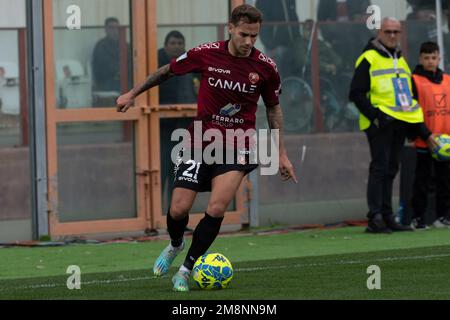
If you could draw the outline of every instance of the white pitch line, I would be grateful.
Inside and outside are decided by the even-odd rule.
[[[305,264],[285,265],[261,267],[237,268],[236,267],[235,272],[247,272],[267,270],[294,268],[341,265],[362,264],[377,262],[399,261],[406,260],[426,260],[438,258],[450,257],[450,253],[448,254],[443,254],[419,256],[390,257],[367,260],[344,260],[333,263],[315,263]],[[152,276],[150,277],[142,277],[118,279],[96,280],[81,282],[81,285],[106,284],[125,282],[152,280],[160,278],[164,278],[167,276],[160,277]],[[13,288],[19,290],[48,288],[57,287],[64,287],[66,283],[50,283],[46,284],[40,284],[18,287]],[[6,291],[6,288],[1,288],[0,291]],[[9,281],[13,279],[5,279]]]
[[[115,279],[99,280],[95,280],[83,282],[79,283],[82,285],[103,284],[107,284],[124,282],[139,281],[146,280],[150,280],[158,278],[162,278],[164,277],[159,277],[153,276],[151,277],[143,277],[129,278]],[[64,283],[49,283],[47,284],[39,284],[27,286],[16,287],[13,289],[39,289],[44,288],[59,287],[63,287],[67,285]],[[0,291],[6,291],[6,288],[1,288]],[[8,280],[14,280],[12,279],[5,279]]]
[[[430,259],[446,257],[450,257],[450,253],[448,254],[433,255],[421,256],[415,256],[395,257],[391,257],[375,259],[367,260],[355,260],[341,261],[333,263],[318,263],[302,264],[298,264],[286,266],[285,265],[279,266],[256,267],[242,268],[237,268],[236,271],[247,272],[251,271],[264,270],[281,269],[290,268],[313,267],[320,266],[343,265],[360,264],[377,262],[381,262],[403,260],[416,260],[421,259],[426,260]]]

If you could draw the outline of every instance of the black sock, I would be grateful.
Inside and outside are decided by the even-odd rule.
[[[217,218],[211,216],[205,212],[205,217],[200,221],[195,229],[193,234],[192,243],[188,251],[187,256],[183,264],[187,269],[192,270],[193,267],[197,259],[206,252],[213,242],[219,233],[223,217]]]
[[[189,220],[189,215],[187,215],[181,219],[179,220],[175,220],[170,214],[170,208],[167,214],[167,228],[171,239],[171,243],[173,247],[178,247],[182,244],[184,232]]]

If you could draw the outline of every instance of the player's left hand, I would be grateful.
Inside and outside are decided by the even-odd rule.
[[[279,168],[282,178],[283,181],[286,181],[292,178],[295,183],[298,183],[293,167],[290,161],[287,156],[287,155],[283,154],[285,155],[280,155],[279,160]]]

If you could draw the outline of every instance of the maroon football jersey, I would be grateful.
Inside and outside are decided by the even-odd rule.
[[[170,64],[171,71],[177,75],[193,72],[202,74],[198,98],[198,110],[196,120],[202,122],[202,131],[213,128],[220,130],[224,136],[226,129],[240,130],[255,129],[257,103],[261,95],[266,106],[270,107],[279,104],[278,97],[281,91],[280,79],[275,62],[254,47],[249,57],[240,57],[232,56],[228,50],[228,40],[203,44],[190,50],[176,59],[172,60]],[[193,135],[193,124],[188,129]]]

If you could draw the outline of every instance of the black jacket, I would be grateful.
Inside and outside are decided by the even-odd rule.
[[[442,83],[443,77],[443,72],[442,70],[438,68],[437,72],[435,73],[428,71],[425,70],[421,64],[417,65],[412,74],[416,74],[425,77],[432,82],[438,84]],[[414,99],[418,100],[419,98],[417,88],[413,77],[412,81],[413,91],[413,95]]]
[[[385,115],[379,109],[374,107],[367,96],[367,94],[370,90],[370,63],[364,58],[355,70],[351,84],[349,99],[350,101],[354,102],[359,111],[372,122],[376,119],[380,119],[381,116],[390,117]],[[387,53],[381,49],[382,44],[376,39],[372,38],[369,41],[363,52],[374,49],[382,56],[389,57]],[[426,127],[424,123],[416,124],[416,129],[417,135],[419,135],[426,140],[431,133]],[[393,49],[386,48],[390,53],[392,55],[396,54],[399,59],[402,55],[400,48]],[[417,96],[416,90],[413,81],[413,96]]]
[[[436,84],[441,84],[443,80],[443,72],[442,70],[438,68],[436,72],[434,73],[430,71],[426,71],[423,66],[419,64],[415,68],[412,74],[416,74],[425,77],[432,82]],[[415,90],[414,98],[418,100],[418,95],[417,90]],[[415,86],[414,79],[413,80],[413,84],[415,88]]]
[[[108,37],[105,37],[96,43],[93,53],[92,67],[95,89],[95,90],[108,91],[115,91],[119,92],[123,91],[121,87],[121,77],[125,76],[120,74],[120,44],[118,40],[114,40]],[[128,83],[128,88],[132,88],[132,58],[130,45],[127,43],[127,53],[128,73],[127,77]]]
[[[318,6],[318,21],[324,21],[328,20],[335,21],[337,18],[337,0],[320,0]],[[365,15],[367,9],[371,4],[371,0],[347,0],[348,13],[350,20],[354,20],[355,15]]]
[[[300,36],[299,24],[288,24],[291,23],[299,23],[299,20],[296,9],[296,0],[281,0],[277,1],[269,0],[257,0],[255,5],[263,14],[264,22],[275,23],[281,23],[279,24],[262,24],[260,35],[261,41],[266,49],[271,50],[280,46],[291,47],[293,42],[298,40]]]
[[[170,79],[159,85],[159,100],[160,104],[193,104],[197,102],[194,86],[194,78],[193,74],[189,73],[181,76],[177,76]],[[169,64],[171,60],[163,48],[158,50],[158,63],[159,67]]]

